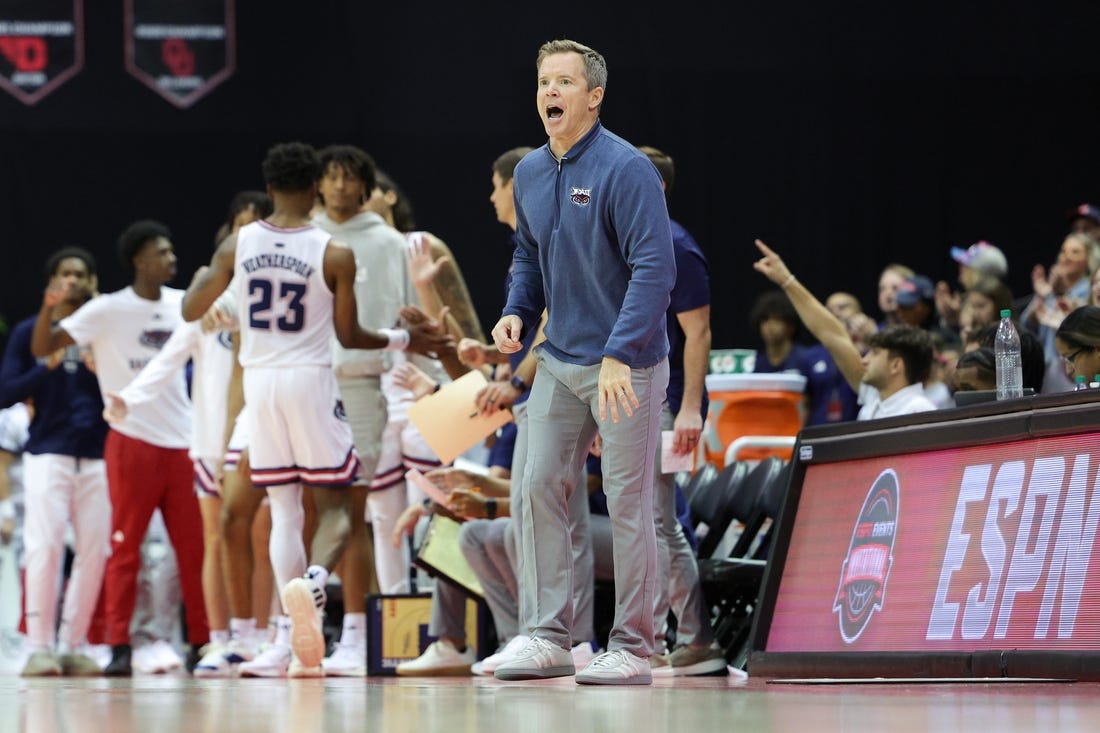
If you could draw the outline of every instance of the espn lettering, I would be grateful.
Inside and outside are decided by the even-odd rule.
[[[1100,516],[1097,475],[1090,476],[1090,454],[1079,454],[1072,457],[1057,456],[1034,459],[1026,486],[1027,461],[1006,461],[999,466],[989,486],[994,464],[968,465],[964,471],[926,635],[927,640],[969,640],[998,639],[1029,634],[1035,639],[1048,639],[1057,609],[1056,638],[1072,639]],[[972,537],[965,529],[968,519],[984,515],[978,541],[986,579],[965,589],[965,602],[948,601],[948,597],[959,598],[961,589],[952,587],[952,577],[974,570],[965,564]],[[1034,592],[1041,584],[1043,595],[1032,629],[1013,627],[1013,612],[1018,594]],[[1018,517],[1015,536],[1005,537],[1001,526]],[[1072,470],[1066,482],[1067,467],[1072,459]]]

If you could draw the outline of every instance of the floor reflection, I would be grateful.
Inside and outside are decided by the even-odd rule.
[[[197,680],[182,675],[121,680],[29,680],[0,676],[0,732],[5,733],[299,733],[307,732],[360,733],[365,730],[389,733],[444,731],[456,733],[566,733],[574,731],[623,731],[630,733],[657,731],[863,731],[871,728],[898,731],[995,730],[999,733],[1022,731],[1080,731],[1100,729],[1100,709],[1095,704],[1100,684],[1010,684],[1006,683],[830,685],[776,685],[760,680],[706,679],[663,680],[649,688],[578,687],[571,678],[543,682],[501,683],[491,679],[422,679]]]

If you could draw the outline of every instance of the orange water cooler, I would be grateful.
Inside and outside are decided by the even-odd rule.
[[[786,460],[791,459],[793,439],[799,432],[802,422],[802,403],[806,380],[803,375],[780,373],[732,373],[707,375],[706,382],[710,403],[708,415],[704,429],[703,447],[704,459],[721,470],[724,466],[727,449],[740,437],[747,446],[737,451],[738,460],[759,460],[770,455],[777,455]]]

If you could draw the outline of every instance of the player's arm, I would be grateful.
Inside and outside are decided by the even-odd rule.
[[[508,355],[501,353],[498,347],[494,344],[486,344],[470,337],[462,337],[458,344],[457,351],[459,360],[464,364],[476,368],[486,365],[497,365],[510,363]]]
[[[754,242],[763,256],[754,263],[753,267],[782,289],[787,295],[806,328],[816,337],[829,352],[852,389],[858,392],[864,372],[861,355],[852,340],[845,325],[838,319],[807,289],[796,279],[780,256],[758,239]]]
[[[76,342],[69,333],[55,324],[55,309],[64,302],[71,284],[67,286],[52,279],[44,294],[42,304],[32,331],[30,349],[33,356],[37,358],[47,357],[54,352]]]
[[[479,320],[463,275],[452,252],[444,242],[430,233],[424,233],[430,245],[433,260],[445,258],[433,283],[443,305],[447,306],[451,315],[461,329],[463,335],[485,342],[485,335]]]
[[[472,519],[492,519],[504,516],[510,516],[510,499],[508,495],[498,496],[488,496],[477,490],[457,489],[450,494],[448,508],[453,513],[461,517]]]
[[[219,295],[224,292],[232,277],[235,264],[236,233],[224,239],[213,255],[210,265],[198,269],[183,298],[182,305],[182,316],[187,321],[199,320],[213,304]]]
[[[454,467],[441,467],[428,472],[425,477],[443,491],[453,496],[455,491],[463,491],[471,493],[480,493],[488,497],[505,498],[510,495],[511,485],[510,479],[497,477]]]
[[[683,351],[683,392],[680,411],[674,419],[675,452],[685,454],[694,448],[702,429],[702,402],[711,344],[710,305],[675,314],[685,336]]]
[[[446,330],[458,339],[464,336],[464,328],[445,305],[437,287],[435,280],[440,277],[443,269],[452,265],[449,256],[438,257],[432,243],[433,239],[445,248],[439,240],[426,233],[421,233],[420,237],[410,240],[406,248],[406,259],[411,280],[423,311],[432,318],[442,321]]]
[[[545,340],[544,328],[548,317],[547,311],[544,309],[534,338],[530,347],[514,370],[508,380],[493,380],[475,396],[475,405],[482,414],[489,415],[501,409],[510,409],[523,393],[531,388],[538,367],[534,349]],[[522,381],[522,386],[516,383]]]
[[[18,402],[28,399],[45,381],[52,370],[62,362],[58,355],[63,356],[63,351],[56,352],[47,360],[40,361],[33,358],[30,352],[30,331],[18,327],[10,336],[0,364],[0,410],[8,408]]]
[[[400,311],[402,320],[409,334],[409,343],[405,350],[427,355],[432,358],[438,359],[451,379],[458,379],[472,369],[460,361],[452,338],[445,329],[440,327],[440,320],[431,317],[417,306],[408,305],[402,307]],[[441,314],[445,322],[449,310],[444,307]]]
[[[347,244],[331,239],[326,248],[323,262],[324,278],[333,295],[333,324],[337,339],[342,346],[353,349],[372,349],[407,350],[425,354],[432,354],[448,349],[454,352],[454,341],[449,335],[442,333],[437,323],[425,315],[420,322],[411,322],[409,313],[419,310],[408,306],[402,308],[402,316],[409,324],[408,329],[382,329],[378,331],[363,328],[358,321],[357,301],[354,290],[356,264],[353,252]]]

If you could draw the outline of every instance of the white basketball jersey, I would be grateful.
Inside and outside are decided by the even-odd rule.
[[[235,275],[241,342],[239,358],[242,367],[295,366],[331,366],[333,329],[333,295],[324,279],[323,266],[324,253],[331,236],[315,226],[281,229],[261,220],[242,227],[237,236]]]

